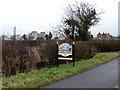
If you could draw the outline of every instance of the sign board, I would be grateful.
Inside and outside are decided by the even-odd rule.
[[[72,60],[72,45],[67,43],[63,43],[59,45],[58,46],[58,59],[61,60]]]
[[[58,44],[58,41],[57,43],[57,66],[58,68],[59,60],[73,61],[73,67],[74,65],[74,41],[73,44],[66,43]]]

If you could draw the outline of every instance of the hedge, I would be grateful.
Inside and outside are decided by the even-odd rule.
[[[107,40],[94,40],[92,41],[98,52],[109,52],[120,51],[120,45],[119,47],[120,43],[120,40],[109,39]]]
[[[31,71],[31,70],[40,69],[43,67],[47,67],[51,66],[56,65],[56,49],[57,51],[56,44],[56,40],[48,40],[44,42],[34,41],[3,41],[2,44],[2,58],[3,56],[2,65],[3,66],[2,71],[3,75],[6,76],[16,75],[18,73],[23,73]],[[90,58],[94,56],[96,52],[96,50],[94,46],[91,42],[75,42],[75,60],[77,61],[82,59],[86,59]],[[58,41],[61,42],[67,42],[65,41]],[[34,42],[34,44],[32,43],[30,42]]]

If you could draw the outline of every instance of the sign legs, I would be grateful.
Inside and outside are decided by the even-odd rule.
[[[74,43],[73,41],[72,48],[72,54],[73,64],[73,68],[75,64],[74,53]]]
[[[56,57],[57,63],[57,68],[59,64],[58,57],[58,40],[57,42],[57,46],[56,49],[57,47],[56,51],[57,55]]]

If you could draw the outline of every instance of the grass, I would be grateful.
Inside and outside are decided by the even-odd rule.
[[[98,53],[97,55],[92,58],[88,60],[84,60],[76,62],[75,61],[75,65],[73,68],[72,63],[59,65],[59,67],[58,68],[54,66],[53,66],[49,68],[47,68],[47,67],[40,70],[30,71],[32,72],[26,73],[18,74],[14,76],[8,77],[3,77],[2,80],[2,88],[38,88],[49,84],[65,78],[75,74],[80,73],[95,67],[104,63],[108,62],[112,60],[118,56],[118,53]]]

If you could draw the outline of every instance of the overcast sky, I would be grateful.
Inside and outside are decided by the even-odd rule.
[[[99,13],[101,10],[105,12],[104,14],[100,15],[101,19],[101,20],[97,26],[93,27],[90,30],[91,32],[95,37],[99,32],[104,33],[102,32],[109,33],[112,35],[117,36],[118,34],[118,1],[120,0],[0,0],[0,35],[5,34],[5,35],[9,35],[13,34],[13,30],[14,26],[16,26],[17,32],[17,34],[26,34],[31,32],[32,31],[43,32],[43,31],[47,32],[50,30],[52,30],[51,27],[57,25],[64,12],[64,9],[67,4],[71,3],[71,4],[75,2],[75,1],[88,2],[89,4],[96,5],[96,9]]]

